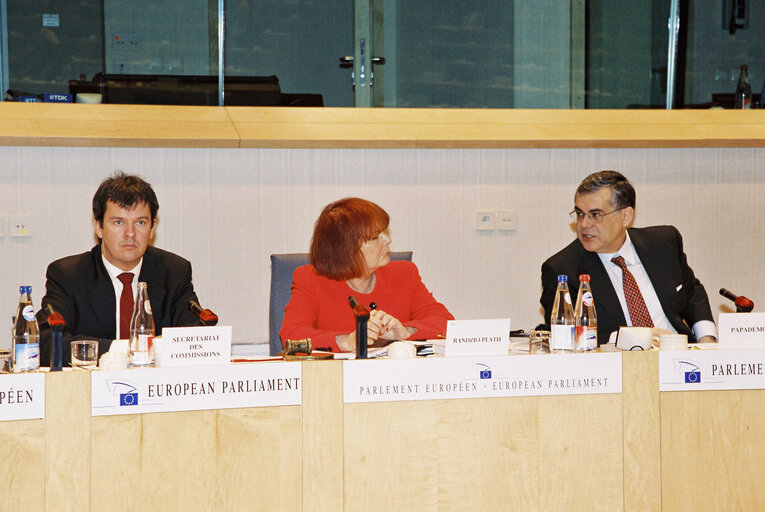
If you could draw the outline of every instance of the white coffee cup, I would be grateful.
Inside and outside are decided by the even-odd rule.
[[[416,356],[416,348],[414,344],[407,342],[401,341],[397,341],[388,345],[388,358],[395,359],[412,358]]]
[[[637,327],[631,326],[629,327],[620,327],[618,331],[616,342],[616,348],[627,351],[638,350],[651,350],[653,340],[652,329],[649,327]]]
[[[683,334],[663,334],[659,336],[659,346],[660,350],[687,350],[687,335]]]

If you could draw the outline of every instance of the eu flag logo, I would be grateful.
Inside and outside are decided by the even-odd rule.
[[[701,372],[699,371],[688,371],[690,372],[685,372],[685,383],[700,383],[701,381]]]
[[[120,406],[129,406],[138,405],[138,393],[121,393],[120,396]]]
[[[480,371],[480,379],[491,379],[492,371],[490,370],[484,370]]]

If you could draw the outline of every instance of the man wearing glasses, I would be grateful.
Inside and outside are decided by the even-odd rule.
[[[580,274],[590,274],[598,321],[598,345],[607,343],[611,332],[622,326],[647,326],[688,335],[689,339],[703,342],[716,341],[716,329],[706,291],[687,263],[680,233],[673,226],[658,226],[643,228],[627,228],[633,222],[636,195],[632,184],[619,172],[607,170],[591,174],[582,181],[575,193],[575,208],[571,213],[572,221],[576,223],[577,239],[542,264],[542,295],[540,301],[544,309],[545,321],[549,324],[557,283],[557,276],[566,273],[572,298],[577,296]]]

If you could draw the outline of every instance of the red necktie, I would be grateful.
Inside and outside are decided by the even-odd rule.
[[[640,290],[633,275],[627,268],[624,258],[620,256],[615,256],[610,260],[621,268],[623,277],[623,289],[631,321],[633,326],[649,327],[653,327],[653,323]]]
[[[122,283],[123,287],[120,299],[120,316],[119,339],[128,339],[130,336],[130,321],[134,307],[134,303],[132,285],[134,274],[129,272],[125,272],[117,276]]]

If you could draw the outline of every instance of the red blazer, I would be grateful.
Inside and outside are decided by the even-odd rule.
[[[348,302],[349,295],[353,294],[361,303],[368,305],[372,302],[377,303],[377,308],[395,317],[406,326],[415,327],[418,331],[409,339],[431,339],[445,335],[447,321],[454,318],[442,303],[437,302],[422,281],[415,264],[405,261],[393,261],[375,272],[376,282],[374,290],[368,294],[359,293],[351,289],[346,282],[333,280],[317,275],[310,265],[298,267],[294,273],[290,300],[286,307],[280,334],[282,340],[311,338],[315,348],[329,347],[335,352],[340,351],[334,338],[338,335],[350,333],[355,330],[355,318]]]

